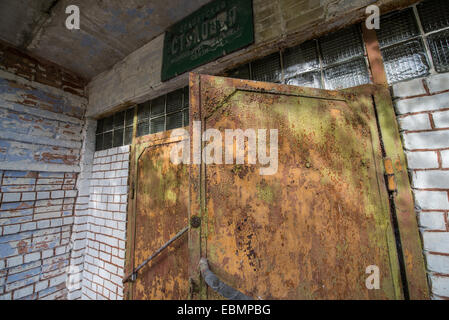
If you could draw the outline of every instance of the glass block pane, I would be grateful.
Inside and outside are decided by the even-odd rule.
[[[431,53],[435,68],[437,72],[449,72],[449,30],[430,35],[427,40],[430,47]]]
[[[281,73],[280,57],[278,52],[256,61],[251,64],[253,80],[259,81],[272,82],[280,82],[282,71]]]
[[[426,33],[444,28],[449,26],[449,0],[427,0],[429,1],[424,1],[418,4],[417,7],[419,15],[423,28]]]
[[[97,134],[96,137],[96,149],[94,150],[98,151],[103,150],[103,134]]]
[[[190,101],[189,100],[189,87],[185,87],[184,90],[184,98],[183,100],[184,108],[188,108],[189,106]]]
[[[189,126],[189,109],[183,111],[184,115],[183,114],[184,122],[184,126]]]
[[[150,129],[151,127],[151,131],[152,135],[154,133],[161,132],[165,130],[165,116],[157,118],[151,120]]]
[[[122,128],[124,126],[125,114],[124,112],[120,112],[115,114],[114,113],[113,120],[113,124],[114,128]]]
[[[285,84],[291,85],[307,87],[316,88],[321,88],[321,73],[319,72],[312,72],[308,73],[300,74],[294,77],[287,80]]]
[[[136,133],[138,137],[143,136],[149,134],[149,121],[147,120],[145,121],[139,122],[137,125],[137,133]]]
[[[324,73],[326,89],[336,90],[337,89],[341,89],[358,86],[369,83],[369,76],[368,71],[365,60],[362,58],[352,61],[348,62],[326,69]]]
[[[109,131],[113,129],[113,116],[110,117],[106,118],[105,117],[103,124],[103,132]]]
[[[319,60],[317,46],[315,41],[309,41],[296,47],[290,48],[285,51],[283,55],[284,69],[285,78],[290,78],[300,73],[302,73],[319,68]]]
[[[118,129],[114,130],[113,141],[113,147],[118,147],[123,146],[123,139],[124,129],[122,128],[120,129]]]
[[[250,75],[249,64],[244,64],[246,65],[239,66],[239,67],[229,71],[227,74],[228,77],[233,78],[241,79],[245,79],[249,80],[250,79]]]
[[[103,127],[104,119],[101,119],[97,121],[97,126],[96,133],[102,133],[103,131]]]
[[[393,83],[405,80],[419,77],[427,75],[429,72],[429,67],[424,47],[421,40],[413,40],[406,43],[386,48],[382,50],[382,54],[387,75],[388,80],[390,84]]]
[[[323,64],[328,65],[344,61],[356,56],[364,55],[363,42],[362,44],[361,34],[358,26],[351,26],[351,27],[332,33],[320,39],[319,40]]]
[[[412,8],[410,8],[405,10],[391,13],[381,17],[380,24],[380,29],[376,31],[379,43],[381,48],[412,38],[420,34],[417,24],[415,16]]]
[[[167,120],[166,130],[172,130],[174,129],[183,127],[183,114],[182,112],[178,112],[178,113],[167,115]]]
[[[113,144],[113,132],[111,131],[104,134],[103,146],[103,150],[107,149],[112,148]]]
[[[166,112],[169,113],[177,111],[182,109],[183,107],[183,91],[182,89],[169,93],[167,96],[167,101]]]
[[[134,115],[134,108],[133,108],[126,110],[125,115],[125,126],[128,126],[133,125]]]
[[[165,96],[161,96],[151,101],[151,116],[153,116],[163,114],[165,113]]]
[[[145,102],[145,103],[138,105],[138,122],[140,122],[144,120],[149,118],[150,114],[150,104],[149,102]]]
[[[125,128],[124,141],[124,145],[130,145],[132,142],[133,127],[131,126]]]

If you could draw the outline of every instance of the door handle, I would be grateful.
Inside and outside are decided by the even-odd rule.
[[[209,268],[208,262],[206,258],[201,258],[199,264],[200,271],[203,278],[207,285],[213,289],[216,292],[222,296],[230,300],[255,300],[250,297],[231,287],[219,279]]]

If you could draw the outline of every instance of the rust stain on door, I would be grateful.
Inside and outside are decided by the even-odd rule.
[[[165,139],[152,144],[143,144],[140,148],[141,152],[137,162],[136,195],[136,209],[135,254],[134,258],[135,266],[141,263],[187,225],[188,215],[188,174],[186,165],[173,165],[170,160],[170,150],[175,142]],[[143,300],[164,299],[186,299],[188,295],[188,245],[187,236],[183,236],[167,248],[156,258],[148,264],[140,271],[136,282],[133,286],[133,299]],[[168,132],[163,134],[168,136]]]
[[[251,297],[267,299],[403,299],[400,280],[398,261],[390,219],[388,200],[382,169],[382,157],[372,101],[361,97],[356,107],[345,95],[335,92],[207,76],[192,75],[193,89],[192,112],[202,123],[203,129],[214,128],[222,132],[226,129],[279,129],[279,161],[277,173],[268,177],[259,174],[260,165],[204,165],[204,175],[198,165],[190,178],[201,178],[205,192],[192,194],[192,208],[198,209],[202,200],[205,208],[197,214],[203,215],[202,242],[199,255],[207,258],[213,271],[227,283]],[[381,290],[369,290],[366,286],[366,267],[376,265],[380,268]],[[210,289],[207,293],[207,298],[218,298]]]

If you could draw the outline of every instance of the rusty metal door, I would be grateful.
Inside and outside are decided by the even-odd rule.
[[[131,172],[131,192],[129,205],[127,273],[131,272],[138,265],[187,225],[189,205],[188,167],[184,165],[175,165],[170,160],[170,151],[173,145],[188,137],[180,135],[172,138],[170,131],[138,138],[133,145]],[[187,299],[189,290],[188,273],[188,246],[187,235],[184,235],[141,269],[135,282],[130,282],[127,288],[127,298],[139,300],[168,299]]]
[[[391,147],[399,138],[392,110],[376,114],[375,101],[379,99],[375,92],[386,90],[371,86],[339,92],[192,74],[190,80],[190,135],[192,152],[199,150],[203,159],[206,143],[195,146],[194,121],[199,121],[201,132],[213,128],[224,134],[226,129],[278,130],[278,171],[272,175],[260,175],[261,164],[220,164],[192,163],[190,170],[191,215],[201,218],[201,227],[189,231],[190,275],[194,293],[193,298],[204,299],[220,298],[201,280],[198,268],[199,258],[207,258],[212,271],[226,283],[245,294],[257,299],[380,299],[427,298],[428,294],[417,226],[414,217],[413,204],[408,197],[411,188],[404,179],[406,172],[403,155],[397,156],[392,153],[403,153],[399,142],[398,149],[389,151],[381,142],[381,129]],[[395,200],[398,190],[389,194],[385,180],[383,159],[389,155],[397,162],[399,198],[399,203]],[[366,283],[373,265],[380,271],[380,289],[369,289]],[[392,209],[395,205],[403,209],[397,218]],[[398,254],[397,245],[401,240],[404,252]],[[397,222],[400,229],[396,238],[393,227]],[[249,144],[245,143],[246,157],[249,152]],[[392,121],[383,121],[390,115]],[[384,131],[381,126],[391,126]]]

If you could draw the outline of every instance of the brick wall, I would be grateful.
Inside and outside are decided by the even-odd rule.
[[[79,250],[83,235],[82,228],[86,226],[83,220],[83,206],[82,202],[85,197],[78,197],[81,182],[80,173],[83,162],[89,160],[80,154],[85,144],[82,133],[87,128],[84,118],[87,102],[84,93],[84,82],[78,77],[49,62],[31,56],[0,42],[0,300],[11,299],[65,299],[70,297],[71,292],[77,295],[71,283],[67,283],[68,270],[72,268],[76,279],[76,267],[82,265],[83,258]]]
[[[101,151],[95,153],[90,184],[90,194],[87,239],[87,244],[85,252],[84,269],[82,284],[83,299],[102,300],[100,299],[117,300],[123,299],[123,286],[122,281],[124,276],[125,254],[126,222],[127,209],[128,183],[129,146]]]
[[[418,79],[393,85],[393,93],[396,99],[396,109],[406,152],[412,185],[414,192],[419,223],[422,235],[424,249],[430,281],[434,298],[444,298],[449,299],[449,163],[449,74],[441,74],[422,79]]]
[[[12,171],[0,172],[1,185],[0,226],[0,293],[2,299],[56,299],[65,297],[67,293],[65,281],[66,268],[69,264],[71,231],[74,219],[74,205],[77,194],[75,187],[77,174],[71,173],[59,173]]]

